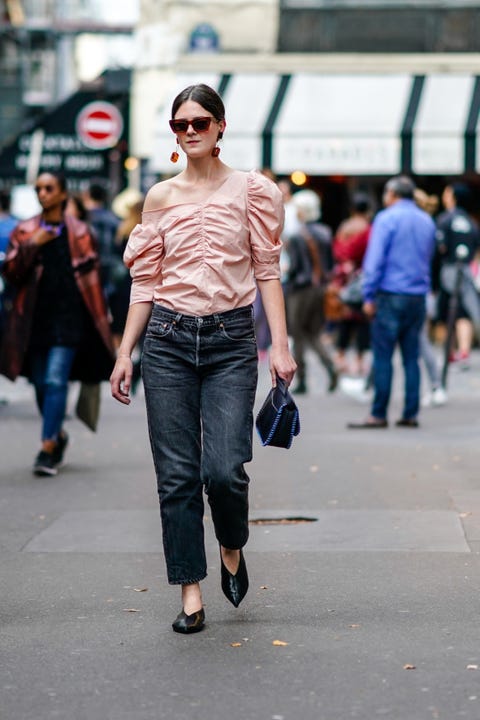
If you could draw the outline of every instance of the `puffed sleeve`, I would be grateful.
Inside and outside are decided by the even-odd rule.
[[[156,285],[160,282],[164,247],[163,237],[158,228],[158,219],[149,217],[144,214],[142,218],[142,223],[136,226],[130,235],[123,257],[125,265],[130,269],[132,281],[130,304],[141,302],[152,302]]]
[[[254,275],[257,280],[266,280],[280,278],[280,270],[279,263],[281,247],[280,235],[282,231],[284,219],[284,205],[281,192],[273,182],[258,172],[252,170],[247,177],[247,198],[250,238]]]

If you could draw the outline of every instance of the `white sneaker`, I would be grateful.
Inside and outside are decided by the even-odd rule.
[[[421,401],[421,406],[424,407],[441,406],[446,404],[448,399],[445,389],[442,387],[438,387],[433,390],[429,393],[426,393],[423,397]]]
[[[437,406],[441,406],[446,404],[448,400],[447,393],[443,387],[439,387],[432,391],[432,405]]]
[[[342,376],[339,381],[340,390],[346,395],[361,403],[365,404],[371,402],[373,393],[371,389],[366,389],[366,378],[355,378],[347,376]]]
[[[421,407],[428,408],[432,406],[433,402],[433,393],[429,392],[422,397],[421,402]]]

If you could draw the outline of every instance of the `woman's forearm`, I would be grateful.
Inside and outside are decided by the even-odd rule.
[[[296,368],[296,363],[290,353],[287,333],[284,298],[282,288],[279,280],[257,281],[272,338],[272,344],[269,361],[272,384],[275,385],[277,375],[289,385],[293,378]]]
[[[258,280],[257,284],[260,292],[272,339],[272,347],[288,347],[288,339],[283,291],[279,280]]]
[[[130,357],[143,331],[147,324],[151,314],[152,306],[152,302],[140,302],[132,305],[129,308],[121,343],[117,355],[119,357]]]

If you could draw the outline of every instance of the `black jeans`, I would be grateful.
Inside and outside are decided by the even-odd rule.
[[[220,544],[227,548],[240,549],[248,540],[248,476],[243,465],[252,459],[253,408],[257,382],[257,351],[252,306],[203,317],[187,316],[154,304],[143,347],[142,366],[150,439],[157,478],[165,555],[169,582],[173,584],[186,584],[200,581],[207,575],[203,520],[203,486],[208,497],[216,536]]]

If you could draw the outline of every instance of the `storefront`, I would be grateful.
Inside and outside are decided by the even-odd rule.
[[[385,179],[401,172],[414,175],[429,192],[438,191],[449,177],[466,176],[474,182],[480,166],[480,147],[477,141],[480,104],[480,77],[464,74],[411,75],[407,74],[321,74],[304,72],[288,75],[243,73],[224,75],[178,74],[171,97],[190,83],[205,82],[219,90],[225,102],[227,125],[221,156],[226,163],[239,169],[270,168],[276,176],[288,176],[295,171],[306,173],[308,186],[317,188],[324,196],[324,218],[335,225],[345,214],[350,191],[360,186],[379,198]],[[168,125],[170,106],[165,105],[158,113],[155,124],[156,132],[150,166],[155,173],[169,174],[181,168],[181,163],[174,168],[168,160],[175,141]]]
[[[24,128],[10,145],[6,146],[0,154],[0,187],[10,188],[32,181],[31,175],[43,171],[62,172],[66,177],[71,191],[84,190],[93,179],[101,180],[109,187],[112,197],[125,186],[125,174],[124,163],[128,154],[129,86],[129,73],[124,71],[105,73],[93,86],[78,91],[59,106],[44,115],[30,127]]]

